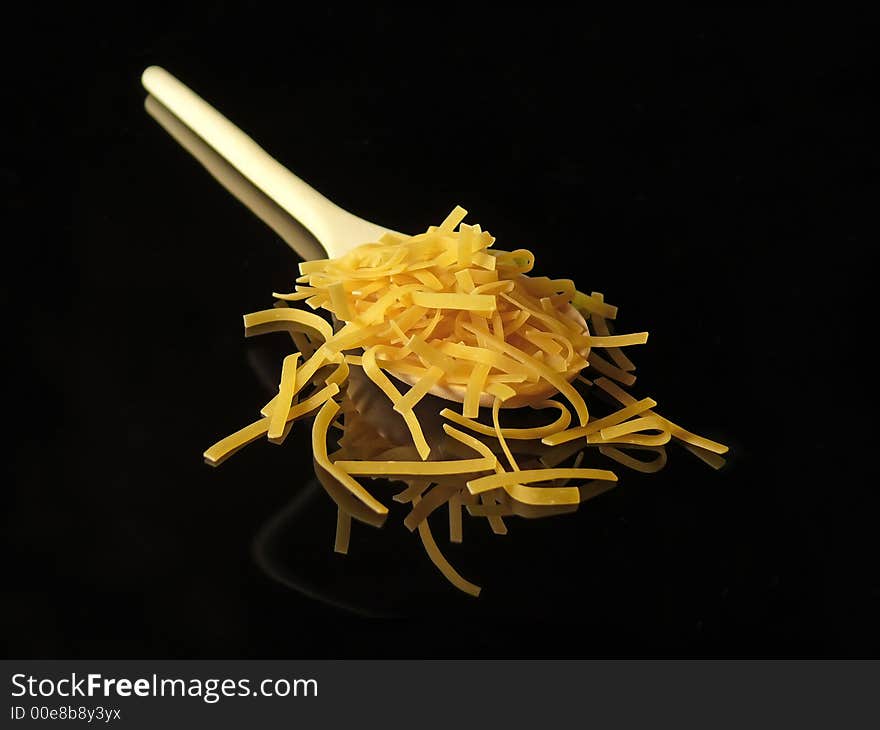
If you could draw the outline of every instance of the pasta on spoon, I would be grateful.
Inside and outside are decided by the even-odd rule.
[[[504,251],[493,248],[494,238],[478,226],[464,224],[466,211],[458,205],[441,224],[413,237],[390,232],[337,258],[302,262],[294,291],[275,295],[280,306],[244,316],[247,335],[287,329],[299,349],[284,359],[278,394],[260,410],[263,418],[215,444],[204,453],[208,463],[217,464],[242,446],[266,434],[270,441],[283,441],[293,421],[317,410],[312,437],[316,461],[374,512],[384,514],[388,509],[359,484],[355,476],[407,474],[438,475],[487,473],[467,481],[472,494],[502,488],[511,498],[529,504],[577,504],[578,491],[527,486],[555,479],[617,479],[611,471],[584,469],[521,472],[507,447],[508,473],[493,455],[475,446],[475,459],[444,461],[431,460],[432,450],[414,409],[429,391],[461,403],[460,410],[443,409],[446,419],[481,433],[480,406],[492,406],[492,433],[502,442],[518,435],[501,427],[500,409],[526,406],[558,408],[561,416],[539,435],[549,445],[580,439],[589,443],[655,446],[675,437],[719,455],[727,448],[686,431],[650,411],[657,402],[611,393],[623,407],[611,415],[592,421],[585,399],[571,383],[589,364],[608,377],[631,385],[634,366],[619,348],[647,342],[647,332],[612,336],[607,322],[618,313],[600,294],[582,295],[571,280],[529,276],[535,257],[527,250]],[[327,452],[327,432],[340,410],[336,398],[347,382],[351,367],[359,367],[385,395],[409,431],[418,460],[333,463]],[[311,310],[325,309],[338,321],[337,330],[318,314],[283,305],[303,301]],[[601,335],[592,333],[582,315],[588,315]],[[561,395],[571,408],[548,398]],[[615,365],[596,354],[601,348]],[[300,400],[310,384],[316,391]],[[402,391],[399,381],[411,385]]]

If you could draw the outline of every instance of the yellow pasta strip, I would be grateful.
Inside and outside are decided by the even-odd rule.
[[[315,419],[312,431],[312,445],[315,461],[369,508],[378,514],[387,514],[387,508],[343,470],[334,465],[328,458],[326,441],[329,427],[339,409],[339,405],[334,400],[327,400],[322,407]]]
[[[612,446],[599,446],[598,449],[601,454],[616,461],[629,468],[644,473],[654,473],[660,470],[665,466],[667,459],[667,454],[665,448],[661,447],[654,447],[649,449],[657,455],[652,461],[646,462],[636,458]]]
[[[237,431],[222,439],[207,449],[203,454],[204,459],[211,465],[217,465],[223,460],[242,448],[265,434],[268,427],[268,419],[264,418]]]
[[[531,270],[534,264],[534,255],[526,249],[517,249],[509,252],[505,251],[498,251],[494,252],[494,258],[496,258],[497,265],[508,269],[512,269],[519,273],[525,273]]]
[[[413,501],[415,497],[420,497],[431,485],[430,479],[407,479],[407,488],[392,497],[394,501],[405,504]]]
[[[433,366],[428,369],[426,374],[405,394],[401,398],[394,406],[394,410],[400,411],[411,410],[440,380],[444,376],[444,372],[440,367]]]
[[[499,414],[501,399],[497,397],[493,400],[492,412],[492,416],[495,436],[498,440],[505,455],[513,471],[519,471],[519,467],[505,439],[500,425]]]
[[[402,397],[400,393],[378,366],[376,362],[377,350],[393,356],[391,348],[383,347],[373,347],[365,350],[362,361],[364,371],[373,382],[382,389],[395,407]],[[419,423],[412,410],[406,410],[401,414],[410,431],[415,445],[422,459],[426,459],[430,452],[430,448],[425,439]]]
[[[388,348],[373,347],[365,350],[362,359],[362,367],[369,378],[380,388],[381,388],[393,405],[397,404],[401,397],[400,393],[387,377],[383,374],[376,361],[377,351],[382,351]]]
[[[486,513],[487,520],[494,534],[499,535],[507,535],[507,528],[500,515],[501,510],[496,508],[496,500],[489,494],[480,494],[479,498],[482,504],[489,508]]]
[[[664,426],[675,438],[692,445],[717,454],[725,454],[729,447],[692,433],[680,426],[652,411],[649,411],[645,414],[657,416],[663,420]],[[600,378],[595,381],[595,384],[617,399],[620,403],[627,405],[635,401],[635,398],[614,383],[605,378]]]
[[[480,231],[479,235],[479,239],[477,248],[480,250],[485,249],[492,246],[496,239],[487,231]],[[479,231],[480,229],[479,224],[475,225],[475,229]]]
[[[505,337],[509,338],[523,327],[530,317],[529,313],[524,311],[518,311],[505,327]]]
[[[501,430],[506,439],[521,440],[532,440],[541,439],[563,431],[571,423],[571,415],[568,409],[562,404],[552,400],[548,400],[531,406],[535,409],[541,409],[549,407],[557,408],[560,412],[559,418],[552,423],[545,426],[530,428],[507,428]],[[494,436],[495,432],[492,427],[472,420],[468,417],[464,417],[451,409],[446,408],[441,411],[440,415],[460,425],[487,436]]]
[[[472,294],[488,294],[495,295],[503,293],[508,293],[514,290],[514,282],[507,280],[496,280],[477,285],[473,289]],[[472,281],[476,284],[476,279],[474,278],[475,270],[470,270],[470,276]]]
[[[461,500],[460,496],[456,493],[449,500],[447,504],[449,513],[449,538],[451,543],[462,543],[463,538],[462,529],[462,521]]]
[[[473,227],[462,223],[459,227],[459,235],[457,244],[458,264],[464,267],[469,267],[472,261],[474,244],[478,241]]]
[[[389,282],[384,277],[379,280],[363,286],[358,286],[352,290],[352,295],[365,302],[369,295],[388,288]]]
[[[286,423],[283,428],[280,436],[276,437],[271,437],[267,435],[267,440],[271,443],[278,445],[283,444],[292,429],[295,421],[291,420]],[[296,401],[296,397],[294,397],[294,404]]]
[[[592,313],[596,313],[605,318],[613,320],[617,317],[617,307],[608,304],[594,296],[588,296],[578,291],[572,299],[571,303],[576,309]]]
[[[336,353],[362,346],[371,338],[382,332],[387,327],[383,324],[376,324],[366,327],[355,321],[356,322],[350,322],[325,342],[324,346],[326,350],[332,353]]]
[[[618,444],[624,444],[649,447],[663,446],[671,440],[671,434],[667,429],[655,435],[651,434],[635,433],[619,436],[613,439],[603,439],[600,433],[590,434],[587,438],[587,443],[591,445]]]
[[[316,409],[324,403],[339,393],[339,386],[334,383],[326,386],[309,397],[292,406],[288,412],[287,417],[288,422],[305,415]]]
[[[487,459],[495,459],[496,465],[496,469],[503,471],[498,463],[496,458],[491,450],[488,446],[471,435],[463,432],[447,424],[443,424],[443,429],[446,434],[480,454]]]
[[[431,292],[413,291],[412,296],[413,303],[428,308],[434,308],[492,312],[497,308],[495,296],[482,294],[441,293]]]
[[[462,207],[457,205],[437,228],[441,232],[451,233],[467,215],[467,211]]]
[[[552,355],[558,355],[562,352],[563,348],[549,333],[545,333],[538,331],[533,328],[526,328],[522,334],[523,338],[537,347]]]
[[[335,315],[340,319],[348,322],[354,319],[353,315],[350,308],[344,285],[341,281],[328,287],[328,291],[330,295],[330,302],[333,308]]]
[[[366,324],[375,324],[380,323],[385,319],[385,315],[390,306],[398,300],[418,293],[419,287],[418,283],[399,287],[395,285],[388,292],[384,294],[364,312],[360,316],[361,321]]]
[[[247,314],[243,318],[247,336],[252,329],[267,325],[273,326],[277,325],[281,328],[286,328],[292,325],[298,325],[315,332],[325,340],[329,339],[334,334],[331,325],[320,316],[292,308],[274,308]]]
[[[459,285],[464,293],[472,293],[475,287],[473,280],[471,277],[469,269],[463,269],[455,273],[455,277]]]
[[[471,494],[477,494],[516,483],[527,483],[552,480],[553,479],[597,479],[611,481],[617,481],[616,475],[608,470],[581,468],[555,468],[551,469],[525,470],[517,472],[510,472],[472,479],[467,482],[467,487]]]
[[[616,347],[611,347],[607,349],[608,354],[617,366],[626,371],[632,371],[636,369],[635,365],[621,349]],[[597,334],[601,336],[609,336],[610,332],[606,320],[594,312],[591,316],[591,321]]]
[[[645,430],[662,430],[662,421],[658,418],[654,416],[646,416],[623,422],[620,424],[604,428],[599,431],[602,440],[611,441],[621,436]]]
[[[299,272],[304,275],[309,274],[315,271],[319,271],[325,268],[325,266],[329,263],[329,259],[317,259],[319,260],[304,261],[299,263]]]
[[[473,264],[482,268],[488,271],[493,271],[496,267],[497,260],[494,256],[481,252],[473,253],[472,260]]]
[[[347,554],[350,540],[351,518],[351,514],[344,511],[341,507],[337,507],[337,515],[336,534],[334,546],[334,551],[341,554]]]
[[[447,503],[452,496],[460,490],[460,483],[456,482],[452,483],[436,484],[429,492],[421,494],[419,503],[413,506],[410,512],[404,519],[404,526],[411,531],[418,527],[421,522],[428,519],[435,510]]]
[[[324,380],[328,384],[335,383],[341,387],[348,379],[350,370],[344,356],[340,354],[336,354],[335,356],[327,358],[330,362],[338,364],[337,368]],[[299,375],[297,378],[297,389],[301,387]]]
[[[313,377],[319,368],[325,364],[331,359],[327,349],[322,345],[312,356],[300,366],[297,372],[296,386],[293,393],[298,393]]]
[[[203,455],[206,461],[214,465],[227,458],[248,444],[267,433],[269,425],[269,418],[265,417],[222,439],[205,451]],[[316,394],[292,407],[287,414],[287,421],[291,421],[298,417],[310,412],[339,392],[338,386],[334,384],[324,388]]]
[[[298,352],[285,357],[283,361],[279,392],[276,398],[268,428],[268,438],[276,439],[282,436],[287,420],[287,415],[290,409],[296,383],[296,371],[300,354]]]
[[[378,362],[382,369],[402,380],[408,381],[414,378],[419,379],[423,378],[428,369],[421,362],[415,363],[407,359],[396,361],[386,361],[379,359]],[[445,378],[447,383],[462,383],[466,382],[465,377],[453,376]]]
[[[290,293],[279,293],[273,292],[272,296],[277,299],[285,301],[298,301],[309,297],[314,294],[315,290],[308,287],[297,287],[297,291]]]
[[[491,368],[489,364],[481,363],[477,363],[473,369],[467,384],[467,388],[463,405],[463,415],[467,418],[475,418],[479,416],[480,401],[485,385],[487,376]]]
[[[430,559],[441,572],[455,587],[464,592],[475,597],[479,596],[481,590],[480,587],[464,579],[449,563],[442,554],[437,546],[429,527],[427,520],[423,520],[418,527],[420,538]],[[413,500],[413,504],[417,504],[419,498],[417,497]]]
[[[492,320],[492,326],[493,334],[500,339],[504,339],[505,336],[504,331],[503,321],[502,317],[500,313],[496,311],[493,315]]]
[[[434,274],[427,270],[423,269],[412,272],[411,276],[413,276],[424,285],[433,290],[438,291],[443,290],[443,284]]]
[[[458,370],[455,361],[443,354],[440,350],[429,345],[419,335],[413,335],[407,342],[406,347],[413,351],[429,365],[437,367],[447,373],[452,373]]]
[[[312,309],[316,310],[326,305],[329,299],[327,295],[323,294],[319,294],[310,297],[305,300],[307,305]]]
[[[510,497],[524,504],[535,505],[566,505],[577,504],[581,501],[580,492],[577,487],[528,487],[518,483],[504,485],[504,489]]]
[[[432,319],[429,324],[421,334],[422,339],[427,342],[436,328],[441,319],[442,311],[441,309],[436,310]]]
[[[636,378],[632,373],[625,371],[610,364],[595,352],[591,352],[589,356],[589,365],[603,375],[618,381],[626,385],[634,385]]]
[[[495,396],[498,401],[505,401],[515,396],[516,392],[514,389],[504,383],[496,381],[489,381],[485,386],[486,393]]]
[[[498,352],[481,347],[476,347],[450,342],[442,342],[438,349],[443,353],[453,357],[468,360],[495,368],[506,373],[526,375],[528,369],[512,358],[506,357]]]
[[[477,287],[493,282],[499,281],[499,273],[495,270],[487,270],[483,268],[470,268],[471,277]]]
[[[391,320],[389,323],[391,330],[395,333],[396,337],[392,342],[399,342],[402,344],[406,342],[408,338],[396,320]]]
[[[466,312],[459,312],[456,318],[460,326],[464,324],[466,318],[470,322],[476,332],[475,338],[480,349],[486,349],[482,338],[483,334],[487,335],[491,334],[489,329],[488,322],[488,317],[494,317],[497,312],[492,313],[470,311]]]
[[[549,435],[542,439],[542,443],[552,446],[564,443],[587,436],[600,430],[617,424],[650,409],[658,404],[652,398],[646,398],[629,405],[605,417],[591,421],[587,425]]]
[[[304,414],[317,407],[328,397],[335,395],[339,392],[339,384],[330,382],[332,375],[326,379],[327,386],[300,403],[293,405],[287,414],[287,421]],[[311,368],[311,361],[307,361],[296,373],[297,383],[294,389],[294,397],[310,381],[300,378],[307,368]],[[261,410],[261,414],[269,418],[274,411],[278,395],[276,394]],[[306,405],[312,405],[308,409],[302,410]]]
[[[588,339],[590,346],[604,348],[628,346],[647,343],[649,332],[641,332],[632,334],[620,335],[598,336],[589,336]]]
[[[443,461],[356,461],[342,460],[334,462],[336,466],[342,469],[347,473],[356,476],[407,475],[430,476],[472,473],[494,469],[497,460],[494,456],[490,458],[485,458]]]

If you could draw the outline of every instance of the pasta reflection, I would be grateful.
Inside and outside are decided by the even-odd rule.
[[[546,479],[540,490],[572,489],[577,498],[565,504],[530,504],[517,498],[516,491],[499,487],[474,494],[475,473],[456,474],[375,476],[385,484],[378,489],[393,492],[393,500],[409,508],[403,522],[408,530],[417,533],[428,556],[440,572],[458,589],[476,597],[481,588],[460,574],[444,556],[433,535],[429,520],[448,520],[449,542],[462,543],[464,518],[484,519],[495,534],[507,534],[509,518],[537,519],[575,512],[582,503],[615,487],[616,479],[593,479],[573,486],[569,478]],[[384,395],[359,368],[352,368],[338,418],[333,424],[339,434],[338,447],[329,457],[336,463],[417,461],[419,457],[408,432]],[[538,438],[507,438],[505,443],[488,433],[492,428],[483,422],[480,429],[472,433],[485,450],[502,462],[510,456],[520,471],[609,466],[610,461],[627,469],[647,474],[659,472],[667,464],[667,446],[671,435],[660,445],[637,443],[589,443],[585,437],[550,445]],[[442,462],[471,459],[475,453],[465,432],[450,425],[443,400],[429,398],[420,403],[418,416],[432,447],[431,461]],[[348,553],[353,520],[376,528],[386,524],[387,514],[377,515],[318,463],[314,464],[318,480],[337,507],[335,552]],[[546,409],[524,409],[507,413],[506,433],[540,430],[539,417],[546,419]],[[723,458],[697,446],[684,445],[716,469],[725,463]],[[597,388],[584,379],[579,385],[586,398]]]

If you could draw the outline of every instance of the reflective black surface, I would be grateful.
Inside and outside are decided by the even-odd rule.
[[[18,656],[307,656],[868,655],[877,653],[876,503],[863,415],[873,373],[853,334],[868,303],[869,214],[878,193],[877,117],[869,71],[873,44],[857,19],[693,18],[640,23],[574,22],[561,16],[432,18],[330,9],[283,23],[243,18],[221,4],[206,16],[143,17],[137,23],[79,18],[66,28],[23,21],[24,33],[43,40],[23,56],[7,121],[17,144],[2,171],[11,228],[6,271],[10,346],[6,419],[15,435],[7,455],[7,570],[2,607],[10,654]],[[348,557],[332,553],[336,506],[315,481],[308,427],[296,427],[282,448],[259,442],[213,470],[200,455],[217,438],[251,421],[276,386],[283,349],[272,337],[244,341],[240,315],[271,305],[270,292],[290,287],[299,260],[279,237],[228,193],[145,112],[138,74],[150,63],[162,64],[219,108],[294,171],[346,209],[401,231],[423,229],[460,203],[506,247],[531,247],[543,274],[568,276],[619,305],[622,329],[651,331],[650,343],[638,351],[638,394],[655,397],[664,415],[732,447],[730,465],[717,473],[679,448],[659,475],[628,474],[619,487],[586,503],[577,513],[544,520],[511,520],[508,536],[493,536],[483,522],[465,523],[467,545],[446,554],[485,590],[479,600],[460,595],[435,572],[396,504],[384,529],[355,525]]]

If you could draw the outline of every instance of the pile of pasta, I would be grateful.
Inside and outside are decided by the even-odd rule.
[[[656,413],[653,398],[636,399],[621,387],[635,384],[635,365],[621,348],[646,343],[648,333],[612,334],[611,324],[618,312],[600,293],[582,294],[572,280],[529,276],[536,260],[529,250],[504,251],[493,248],[495,239],[478,225],[465,225],[466,211],[458,205],[441,224],[412,237],[391,232],[338,258],[302,262],[293,293],[275,293],[276,306],[244,316],[246,336],[286,330],[297,349],[283,359],[278,393],[260,410],[260,419],[214,444],[203,455],[214,466],[259,437],[282,444],[296,421],[313,414],[312,442],[316,464],[374,515],[385,515],[389,510],[358,479],[415,477],[429,484],[455,477],[471,497],[504,494],[504,500],[537,507],[573,506],[583,501],[584,490],[568,484],[569,480],[616,482],[614,471],[576,466],[521,469],[508,441],[536,438],[549,447],[571,442],[602,447],[608,457],[636,469],[619,447],[654,448],[678,439],[716,468],[727,447],[690,432]],[[409,458],[341,458],[328,455],[329,429],[346,430],[345,413],[339,409],[353,368],[358,368],[384,395],[410,436]],[[430,392],[457,403],[440,411],[444,433],[471,451],[462,458],[438,458],[417,415],[419,404]],[[585,398],[572,381],[594,386],[581,372],[587,369],[601,377],[595,383],[620,406],[608,415],[592,419]],[[502,410],[527,407],[558,413],[548,424],[526,429],[502,426]],[[500,445],[500,455],[485,445],[487,436]],[[314,312],[320,309],[330,313],[337,326]],[[289,306],[302,300],[311,311]],[[433,554],[431,559],[450,577]],[[453,579],[462,590],[475,592]]]

